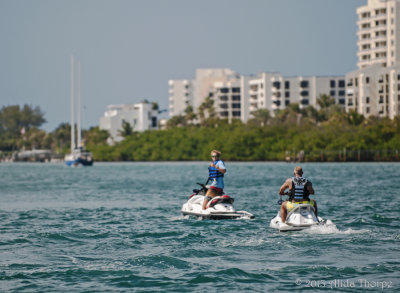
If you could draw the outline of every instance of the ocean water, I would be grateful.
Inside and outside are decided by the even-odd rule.
[[[305,174],[313,183],[319,208],[319,215],[331,221],[332,225],[307,231],[281,233],[268,227],[270,220],[277,212],[278,189],[287,177],[291,176],[294,165],[285,163],[226,163],[228,171],[225,177],[225,192],[235,198],[235,209],[252,212],[256,218],[251,220],[200,220],[181,216],[180,209],[197,182],[204,182],[207,175],[207,162],[159,163],[95,163],[93,167],[69,168],[61,164],[0,164],[0,292],[284,292],[319,291],[356,292],[400,292],[400,213],[397,206],[400,196],[398,181],[400,177],[400,163],[302,163]]]

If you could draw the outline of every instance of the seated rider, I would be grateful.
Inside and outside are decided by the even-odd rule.
[[[315,215],[317,218],[317,204],[315,200],[310,200],[309,197],[310,194],[314,194],[314,190],[312,186],[312,183],[305,178],[302,177],[303,171],[301,167],[297,166],[294,170],[294,178],[288,178],[285,182],[280,188],[279,193],[280,195],[284,195],[286,189],[289,188],[290,191],[289,200],[282,203],[281,205],[280,212],[283,224],[286,220],[287,213],[291,211],[296,205],[307,203],[313,206],[315,210]]]
[[[209,187],[202,205],[202,209],[205,210],[209,201],[210,200],[215,197],[223,194],[224,182],[223,178],[225,173],[226,173],[226,169],[224,163],[220,158],[221,152],[215,150],[211,151],[211,156],[213,161],[209,167],[209,180],[211,180],[211,186]]]

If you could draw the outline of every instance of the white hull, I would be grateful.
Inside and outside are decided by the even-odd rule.
[[[311,205],[307,204],[300,204],[299,206],[295,207],[292,211],[288,213],[285,223],[283,223],[279,211],[277,214],[270,222],[270,227],[276,229],[283,232],[288,231],[297,231],[307,229],[313,226],[320,225],[324,225],[325,221],[320,217],[315,217],[314,209]]]
[[[182,207],[181,211],[183,215],[188,215],[206,219],[227,219],[250,218],[254,218],[254,215],[245,211],[236,211],[233,206],[229,201],[234,199],[228,198],[231,200],[224,200],[224,197],[216,197],[208,203],[207,209],[203,210],[202,207],[205,196],[203,195],[193,195]],[[220,201],[213,205],[212,202],[215,201]]]

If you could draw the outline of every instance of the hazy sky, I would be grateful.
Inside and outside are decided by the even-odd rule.
[[[281,72],[284,76],[307,75],[342,75],[356,68],[356,29],[356,8],[366,4],[366,0],[142,0],[25,0],[0,0],[0,107],[14,104],[38,106],[44,111],[47,122],[42,128],[52,132],[61,122],[69,122],[70,112],[70,57],[72,53],[81,63],[82,103],[84,107],[82,119],[83,128],[97,125],[108,104],[136,103],[145,99],[158,102],[163,110],[168,108],[168,79],[193,79],[196,68],[230,68],[241,74],[256,74],[260,72]]]

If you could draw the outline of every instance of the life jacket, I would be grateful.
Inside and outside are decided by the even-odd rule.
[[[219,177],[224,177],[224,174],[222,173],[214,167],[209,166],[209,178],[212,179]],[[214,165],[216,165],[220,160],[214,162]]]
[[[304,200],[309,200],[309,194],[310,194],[307,188],[307,186],[309,182],[306,178],[300,177],[293,177],[292,180],[292,185],[291,194],[289,198],[289,200],[297,200],[295,201]]]

